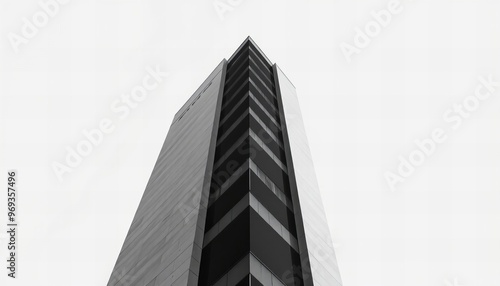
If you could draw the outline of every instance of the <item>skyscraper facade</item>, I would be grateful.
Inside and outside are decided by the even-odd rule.
[[[278,66],[272,63],[249,36],[228,60],[224,59],[184,105],[175,116],[110,278],[108,285],[187,286],[297,285],[334,286],[342,285],[297,99],[295,88]]]

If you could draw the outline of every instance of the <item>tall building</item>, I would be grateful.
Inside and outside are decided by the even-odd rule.
[[[110,278],[108,285],[185,286],[301,285],[330,286],[342,285],[318,187],[294,86],[276,64],[272,64],[249,36],[228,60],[224,59],[184,105],[175,116],[148,183]]]

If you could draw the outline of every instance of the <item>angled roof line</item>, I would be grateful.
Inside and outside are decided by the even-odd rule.
[[[244,45],[248,42],[252,43],[252,45],[256,47],[256,48],[264,57],[267,60],[268,64],[272,66],[273,64],[265,54],[255,42],[250,36],[248,36],[228,60],[229,61],[234,58],[237,53],[242,49]]]

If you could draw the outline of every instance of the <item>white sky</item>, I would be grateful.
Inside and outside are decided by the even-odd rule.
[[[59,7],[59,11],[15,52],[9,40],[9,32],[22,35],[23,17],[30,19],[41,10],[38,1],[3,1],[0,5],[0,114],[1,118],[0,171],[15,168],[19,171],[19,279],[7,279],[4,267],[0,274],[0,285],[81,286],[106,284],[117,257],[174,114],[224,57],[228,58],[249,34],[272,61],[277,63],[296,86],[343,280],[345,286],[420,286],[424,285],[483,286],[500,285],[500,148],[500,88],[476,107],[456,130],[441,118],[446,111],[474,94],[480,74],[500,81],[499,1],[401,0],[402,10],[348,63],[339,46],[343,42],[353,45],[357,27],[362,28],[374,18],[369,12],[385,9],[390,1],[220,1],[234,3],[234,9],[219,17],[211,1],[108,0],[94,1],[72,1]],[[407,158],[416,147],[414,140],[428,138],[435,128],[442,128],[448,136],[413,174],[391,191],[384,178],[384,171],[397,171],[399,155]],[[51,170],[54,160],[63,164],[67,146],[73,148],[84,139],[81,131],[96,128],[103,118],[111,119],[115,127],[61,183]],[[146,67],[158,66],[170,74],[123,120],[110,110],[111,104],[140,84],[147,74]],[[0,216],[6,217],[6,194],[0,196]],[[0,246],[3,261],[6,256],[5,231]]]

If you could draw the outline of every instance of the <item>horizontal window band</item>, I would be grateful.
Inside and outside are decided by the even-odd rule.
[[[281,224],[254,196],[250,193],[248,193],[214,225],[205,234],[203,244],[204,248],[235,219],[249,206],[270,226],[272,227],[274,231],[280,235],[294,250],[298,252],[298,245],[297,240],[294,235],[289,232],[284,225]]]
[[[233,73],[229,73],[229,70],[228,73],[226,75],[225,86],[229,86],[233,84],[242,74],[248,74],[249,68],[250,59],[246,59],[246,61],[242,62]]]
[[[227,114],[226,112],[223,117],[219,124],[219,132],[225,132],[222,130],[228,130],[229,128],[234,122],[236,120],[244,113],[248,111],[249,101],[248,93],[243,96],[239,102],[237,102],[234,106],[230,106],[227,108],[231,107]]]
[[[248,116],[249,112],[249,110],[241,114],[241,116],[237,119],[235,121],[228,129],[221,134],[217,134],[219,138],[217,139],[216,146],[219,146],[234,129]]]
[[[231,153],[235,151],[247,138],[248,140],[249,133],[246,132],[241,136],[236,141],[229,149],[225,150],[223,154],[219,157],[214,165],[213,169],[215,170],[219,168],[222,163],[223,162],[229,157]]]
[[[223,111],[238,95],[246,93],[249,89],[249,79],[246,79],[237,90],[233,93],[224,92],[223,100],[223,104],[221,108]]]
[[[220,187],[218,187],[212,194],[211,192],[208,207],[209,209],[217,199],[224,194],[227,189],[229,189],[234,182],[237,181],[242,174],[249,169],[260,179],[262,183],[266,185],[269,191],[271,191],[293,214],[293,205],[291,199],[277,186],[272,181],[251,159],[250,159],[240,166]],[[250,190],[252,185],[250,181]]]
[[[209,199],[208,208],[212,206],[215,201],[221,196],[230,188],[232,184],[238,180],[241,175],[249,169],[249,165],[248,160],[240,166],[229,178],[212,193],[210,195]]]
[[[269,112],[255,96],[249,91],[249,95],[250,97],[256,104],[268,117],[276,126],[277,128],[281,130],[281,126],[275,117],[269,113]]]
[[[255,89],[255,93],[260,95],[265,102],[272,108],[275,113],[278,113],[277,105],[275,103],[271,102],[270,98],[274,98],[272,97],[274,96],[266,92],[265,94],[255,83],[252,79],[253,78],[249,78],[248,82],[249,81],[251,85],[250,88],[250,90],[251,92],[253,87]]]
[[[260,90],[265,90],[266,94],[274,101],[273,104],[274,105],[276,104],[277,98],[275,94],[268,85],[264,83],[258,74],[254,71],[252,67],[249,68],[250,72],[249,75],[250,80],[254,82]]]
[[[275,184],[273,182],[251,159],[250,158],[249,163],[250,170],[252,170],[255,175],[269,188],[269,190],[273,192],[276,196],[280,200],[293,212],[293,205],[289,197]]]
[[[250,114],[257,122],[268,134],[282,149],[284,148],[282,143],[281,142],[281,141],[267,125],[256,115],[254,111],[250,108],[249,111]],[[277,132],[279,132],[278,130]]]
[[[286,286],[286,284],[275,274],[257,258],[256,259],[255,255],[251,252],[243,258],[238,262],[218,280],[211,286],[231,286],[245,278],[250,274],[252,276],[263,285],[270,286]]]
[[[233,90],[238,88],[240,85],[244,84],[245,81],[248,77],[249,79],[249,71],[247,72],[245,71],[238,75],[238,76],[234,81],[229,84],[230,83],[226,83],[224,87],[224,95],[231,94]]]
[[[250,132],[250,137],[255,140],[255,141],[271,158],[282,170],[285,174],[288,174],[287,168],[285,164],[276,156],[258,136],[250,129],[249,134]]]
[[[273,80],[273,76],[271,72],[267,71],[267,72],[262,69],[254,60],[251,56],[249,59],[249,64],[251,68],[259,74],[262,79],[266,81],[266,84],[274,89],[275,85],[274,81]]]
[[[257,49],[251,46],[249,46],[249,50],[251,54],[255,55],[257,59],[261,62],[263,66],[267,67],[271,70],[272,69],[272,65],[269,64],[266,59],[263,58],[260,53]]]
[[[266,88],[268,92],[272,94],[274,98],[276,98],[275,89],[274,83],[271,82],[271,79],[267,78],[260,70],[259,68],[252,64],[249,66],[250,74],[251,78],[252,76],[256,78],[258,82],[259,82]]]

